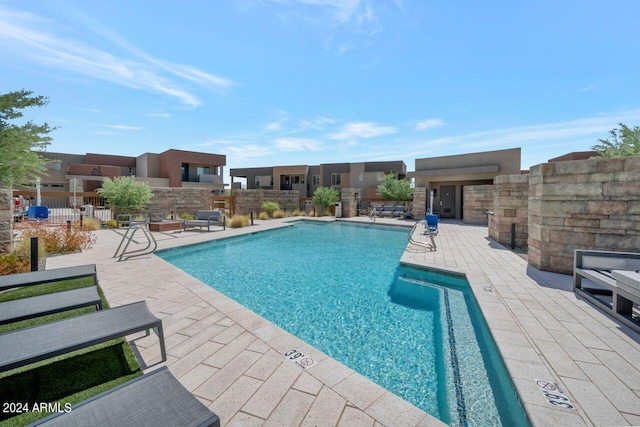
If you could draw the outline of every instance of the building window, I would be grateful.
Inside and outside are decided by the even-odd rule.
[[[313,175],[312,176],[312,185],[315,186],[320,186],[320,175],[315,174]]]
[[[50,170],[61,170],[61,163],[59,162],[52,162],[47,164],[47,169]]]
[[[379,182],[381,182],[383,178],[384,174],[383,172],[376,172],[376,180]]]
[[[201,166],[197,167],[197,175],[206,175],[210,174],[210,168],[208,167],[199,167]]]
[[[341,184],[341,174],[339,173],[332,173],[331,176],[331,185],[334,186],[340,186]]]
[[[358,178],[359,182],[363,182],[364,180],[364,174],[365,173],[361,172],[358,174]]]

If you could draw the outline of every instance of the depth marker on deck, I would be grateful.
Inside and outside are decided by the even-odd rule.
[[[560,388],[557,383],[551,381],[539,379],[534,379],[538,387],[544,396],[548,403],[552,405],[569,409],[576,409],[575,407],[565,394]]]
[[[302,368],[302,369],[306,370],[316,365],[317,363],[315,360],[307,356],[301,352],[296,349],[288,351],[283,354],[286,358]]]

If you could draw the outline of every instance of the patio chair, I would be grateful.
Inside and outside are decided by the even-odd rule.
[[[149,336],[150,329],[154,329],[159,339],[162,361],[166,361],[166,354],[162,321],[149,311],[144,301],[64,319],[6,333],[0,335],[0,372],[6,371],[40,361],[126,336],[137,332],[146,331]]]
[[[430,234],[437,234],[438,232],[438,227],[439,219],[437,215],[431,214],[426,214],[425,216],[425,220],[429,229]]]
[[[169,371],[165,366],[72,406],[70,411],[55,413],[30,425],[33,426],[177,426],[205,426],[220,427],[220,418],[206,407],[183,386]]]
[[[226,229],[225,219],[221,211],[217,210],[198,210],[195,220],[185,220],[185,230],[191,227],[198,227],[201,229],[206,226],[208,232],[212,226],[221,226]]]

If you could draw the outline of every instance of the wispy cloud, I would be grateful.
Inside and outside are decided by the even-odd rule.
[[[127,130],[136,131],[141,130],[144,128],[135,126],[123,125],[119,124],[117,125],[108,125],[107,127],[114,129],[123,130]]]
[[[55,69],[70,71],[90,78],[99,79],[140,90],[162,93],[177,98],[186,105],[197,106],[203,104],[196,95],[181,87],[181,79],[215,91],[224,92],[234,84],[231,80],[208,73],[188,65],[174,64],[151,57],[119,36],[88,17],[84,17],[83,21],[94,31],[133,57],[127,58],[88,45],[83,41],[66,38],[56,34],[57,24],[31,13],[0,6],[0,49],[42,65]]]
[[[248,144],[244,145],[237,145],[224,147],[229,158],[233,158],[235,160],[240,160],[254,158],[261,158],[269,156],[275,153],[269,148],[264,146],[252,144]]]
[[[147,113],[146,115],[149,117],[168,118],[172,117],[170,113],[162,112],[160,113]]]
[[[338,140],[343,140],[351,138],[371,138],[395,133],[396,131],[395,127],[385,126],[380,126],[374,123],[366,122],[355,122],[345,125],[339,132],[329,134],[329,139]]]
[[[271,122],[266,126],[266,130],[269,131],[274,131],[281,130],[283,126],[281,122]]]
[[[278,150],[290,152],[295,151],[319,151],[320,148],[316,140],[305,138],[280,138],[275,140],[275,145]]]
[[[444,125],[444,120],[437,118],[432,118],[434,119],[429,119],[423,120],[416,122],[415,126],[415,130],[420,131],[435,127],[436,127]]]

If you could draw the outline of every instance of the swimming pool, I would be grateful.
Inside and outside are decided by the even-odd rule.
[[[452,425],[527,425],[526,419],[469,287],[463,278],[433,273],[398,265],[407,242],[407,228],[301,221],[285,228],[159,252],[161,257],[423,410]]]

